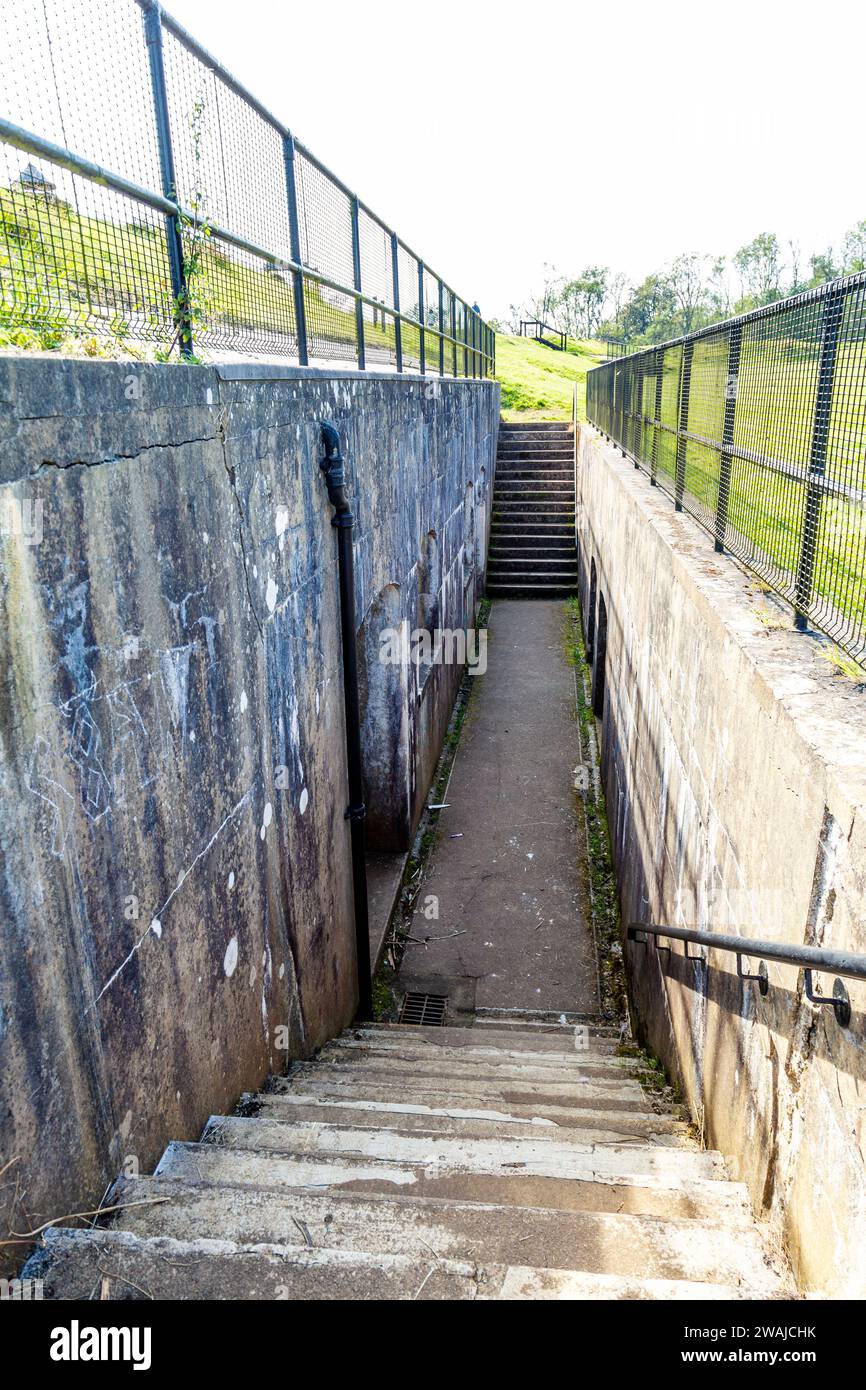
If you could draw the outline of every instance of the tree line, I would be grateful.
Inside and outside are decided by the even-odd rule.
[[[679,255],[665,268],[650,274],[640,283],[634,286],[625,275],[604,266],[590,265],[578,276],[572,279],[546,264],[539,290],[522,305],[511,305],[509,321],[493,325],[511,333],[519,331],[519,320],[538,319],[576,338],[613,338],[636,346],[665,341],[726,318],[796,294],[834,278],[866,269],[866,218],[846,233],[838,250],[832,247],[805,260],[796,241],[781,242],[776,233],[762,232],[728,258],[690,253]]]

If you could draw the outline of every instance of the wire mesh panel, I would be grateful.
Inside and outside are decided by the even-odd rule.
[[[152,0],[3,0],[0,20],[0,345],[57,348],[86,332],[129,346],[139,339],[190,356],[196,348],[342,362],[440,370],[440,280],[399,242],[394,269],[395,234],[361,204],[320,161]],[[485,327],[472,319],[476,337]]]
[[[386,311],[394,308],[392,265],[391,237],[386,227],[363,207],[359,211],[359,235],[362,291],[375,303],[365,303],[363,307],[365,326],[365,347],[368,361],[389,365],[396,365],[396,337],[394,316]]]
[[[652,475],[654,481],[713,535],[718,549],[727,549],[794,607],[800,627],[809,620],[859,661],[866,659],[866,276],[858,274],[672,342],[604,364],[587,374],[588,418]]]
[[[419,301],[418,259],[400,242],[398,248],[398,276],[401,313],[416,321],[420,321],[422,311]],[[402,348],[404,365],[416,370],[420,369],[420,331],[414,324],[402,322]]]

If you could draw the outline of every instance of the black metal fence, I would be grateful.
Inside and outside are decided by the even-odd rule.
[[[540,320],[520,321],[520,336],[530,337],[538,341],[562,351],[566,350],[567,344],[567,337],[566,333]]]
[[[588,418],[712,535],[718,552],[726,549],[794,607],[798,627],[814,624],[860,663],[866,662],[866,274],[858,274],[596,368],[587,374]]]
[[[234,353],[287,356],[303,364],[315,359],[454,376],[488,377],[495,369],[495,335],[482,318],[153,0],[2,0],[0,24],[0,346],[55,348],[71,337],[155,342],[162,353],[217,349]]]

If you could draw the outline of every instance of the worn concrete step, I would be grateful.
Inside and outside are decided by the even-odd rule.
[[[518,1286],[528,1289],[547,1287],[552,1273],[543,1270],[535,1284],[527,1269],[480,1268],[473,1262],[440,1261],[423,1249],[410,1254],[318,1249],[295,1245],[245,1245],[225,1239],[177,1239],[158,1235],[146,1237],[115,1230],[76,1231],[56,1228],[45,1233],[43,1246],[28,1262],[29,1277],[42,1279],[44,1298],[50,1300],[138,1300],[323,1301],[476,1300],[483,1288],[485,1298],[497,1298],[512,1272]],[[508,1298],[537,1296],[529,1292]]]
[[[728,1180],[722,1155],[690,1146],[665,1146],[643,1143],[595,1144],[591,1140],[566,1138],[553,1129],[463,1136],[449,1132],[424,1132],[410,1116],[402,1125],[381,1129],[306,1120],[256,1116],[212,1116],[204,1130],[203,1142],[233,1147],[316,1157],[354,1155],[362,1159],[424,1165],[448,1172],[465,1171],[546,1176],[679,1188],[705,1182],[716,1184]]]
[[[533,1085],[546,1094],[566,1094],[568,1087],[586,1101],[596,1097],[607,1102],[617,1098],[642,1100],[641,1108],[649,1108],[638,1076],[611,1068],[603,1071],[585,1071],[576,1065],[561,1068],[519,1064],[515,1062],[498,1064],[463,1058],[449,1061],[445,1078],[441,1061],[426,1057],[400,1057],[393,1054],[359,1055],[346,1050],[321,1057],[315,1061],[294,1064],[289,1075],[272,1078],[266,1090],[276,1093],[290,1089],[296,1080],[313,1076],[344,1077],[359,1085],[366,1079],[377,1085],[391,1079],[395,1087],[420,1086],[428,1088],[453,1082],[455,1092],[475,1082],[489,1096],[497,1095],[516,1086]]]
[[[576,1027],[586,1028],[588,1036],[594,1039],[602,1038],[619,1043],[623,1035],[625,1025],[609,1016],[545,1010],[528,1010],[478,1006],[475,1010],[475,1026],[482,1025],[507,1032],[514,1026],[544,1032],[560,1031],[563,1035],[571,1035]]]
[[[515,561],[525,567],[529,562],[534,568],[537,562],[552,562],[562,564],[576,563],[576,550],[572,540],[571,544],[563,542],[559,545],[546,545],[524,546],[517,544],[506,545],[501,543],[491,545],[488,555],[488,563],[498,564]]]
[[[490,1027],[481,1035],[474,1028],[453,1026],[431,1027],[408,1025],[378,1025],[365,1023],[349,1030],[328,1042],[322,1050],[341,1047],[385,1049],[390,1052],[421,1053],[439,1059],[444,1053],[454,1057],[464,1056],[502,1060],[512,1057],[529,1061],[534,1055],[543,1063],[552,1060],[557,1064],[573,1065],[577,1057],[582,1068],[596,1060],[608,1065],[608,1039],[598,1039],[599,1055],[594,1057],[596,1042],[591,1029],[587,1036],[572,1029],[571,1035],[537,1031],[516,1037],[512,1031]]]
[[[273,1081],[265,1095],[302,1095],[335,1098],[339,1095],[366,1100],[391,1100],[437,1106],[457,1104],[461,1106],[507,1109],[517,1106],[531,1107],[539,1114],[545,1114],[561,1107],[592,1111],[654,1113],[648,1104],[646,1094],[636,1080],[622,1080],[612,1085],[528,1079],[522,1076],[477,1079],[466,1075],[444,1077],[422,1072],[376,1070],[369,1063],[356,1067],[312,1065],[293,1068],[290,1076]]]
[[[574,497],[574,481],[571,477],[548,479],[541,477],[501,477],[497,476],[494,493],[495,496],[520,498],[538,492],[550,493],[557,497]]]
[[[550,558],[545,557],[537,552],[530,552],[517,558],[488,557],[488,579],[496,580],[502,577],[520,576],[529,573],[541,576],[550,575],[559,578],[567,577],[571,580],[577,580],[577,563],[576,558],[570,564],[568,558],[560,555]]]
[[[504,588],[543,588],[547,590],[553,587],[571,591],[577,582],[576,569],[574,572],[564,569],[546,572],[528,569],[504,573],[491,567],[488,572],[487,587],[496,591]]]
[[[577,591],[577,583],[562,584],[542,583],[514,583],[495,580],[486,584],[485,591],[490,598],[503,599],[563,599],[573,596]]]
[[[495,491],[507,486],[554,486],[568,488],[573,495],[575,485],[573,471],[554,468],[516,468],[497,472],[495,483]]]
[[[500,537],[516,535],[529,537],[538,536],[548,536],[556,538],[569,537],[573,542],[575,534],[573,519],[552,519],[541,517],[534,517],[529,519],[507,518],[492,520],[491,536]]]
[[[356,1067],[369,1061],[375,1068],[429,1070],[432,1076],[499,1076],[527,1076],[537,1080],[613,1080],[640,1075],[642,1068],[634,1059],[618,1056],[615,1038],[599,1040],[579,1034],[570,1038],[572,1051],[532,1052],[522,1047],[526,1031],[514,1029],[505,1042],[487,1042],[488,1029],[482,1025],[475,1034],[475,1047],[431,1047],[422,1040],[392,1041],[387,1038],[332,1038],[317,1055],[321,1062],[342,1062]]]
[[[758,1232],[719,1222],[713,1224],[620,1213],[553,1210],[402,1196],[398,1200],[370,1194],[231,1186],[214,1187],[159,1178],[120,1179],[110,1196],[113,1203],[125,1204],[167,1197],[165,1203],[129,1206],[119,1214],[118,1226],[139,1235],[191,1240],[218,1237],[245,1244],[261,1243],[393,1255],[434,1252],[435,1258],[582,1270],[633,1276],[731,1283],[747,1282],[756,1296],[779,1289],[778,1276],[768,1267]]]
[[[398,1130],[410,1133],[477,1139],[517,1138],[528,1134],[538,1138],[583,1144],[614,1145],[650,1143],[665,1148],[688,1147],[690,1141],[685,1133],[645,1126],[642,1132],[611,1124],[605,1116],[591,1124],[584,1111],[584,1124],[559,1124],[545,1116],[522,1115],[482,1106],[427,1106],[337,1103],[321,1104],[309,1099],[305,1105],[300,1097],[291,1105],[262,1097],[244,1107],[250,1114],[269,1116],[289,1126],[300,1122],[364,1129]]]
[[[497,448],[512,447],[517,444],[533,447],[574,445],[574,435],[572,431],[566,430],[521,429],[504,431],[500,430],[497,441]]]
[[[574,443],[571,439],[561,441],[557,440],[539,441],[500,441],[497,450],[497,469],[501,464],[510,460],[525,460],[533,464],[547,459],[563,461],[558,465],[574,467]]]
[[[471,1098],[450,1100],[442,1093],[420,1093],[418,1101],[393,1099],[382,1087],[379,1096],[320,1094],[302,1088],[298,1093],[264,1093],[242,1099],[242,1108],[248,1112],[281,1116],[288,1122],[297,1117],[363,1125],[377,1124],[399,1127],[406,1119],[445,1128],[450,1121],[455,1133],[474,1131],[478,1124],[495,1125],[505,1133],[529,1127],[557,1134],[561,1138],[572,1136],[583,1143],[590,1134],[594,1143],[646,1141],[673,1144],[689,1142],[687,1124],[664,1113],[584,1108],[574,1106],[509,1103],[501,1106]]]
[[[434,1259],[433,1255],[371,1255],[364,1253],[281,1246],[246,1246],[223,1240],[180,1241],[165,1237],[142,1238],[123,1231],[53,1229],[46,1232],[40,1249],[27,1265],[27,1277],[43,1279],[45,1300],[87,1301],[97,1297],[110,1301],[397,1301],[650,1300],[727,1301],[752,1297],[747,1287],[691,1281],[646,1279],[579,1271],[549,1270]]]
[[[513,1171],[490,1173],[463,1168],[453,1171],[433,1163],[405,1163],[364,1158],[355,1154],[314,1157],[208,1144],[171,1143],[159,1163],[155,1175],[185,1182],[319,1190],[345,1190],[395,1196],[435,1197],[444,1200],[487,1202],[505,1206],[542,1207],[550,1209],[624,1212],[751,1226],[753,1220],[744,1185],[729,1183],[684,1183],[678,1187],[600,1180],[584,1177],[553,1177]]]
[[[521,505],[525,502],[569,502],[574,503],[574,488],[552,488],[540,488],[534,485],[522,487],[512,486],[508,488],[497,488],[493,496],[493,506]]]
[[[525,1270],[510,1268],[494,1296],[497,1300],[510,1301],[536,1300],[599,1301],[642,1300],[665,1301],[727,1301],[752,1299],[754,1295],[748,1286],[624,1276],[602,1273],[588,1273],[583,1271]],[[762,1299],[787,1298],[787,1292],[783,1287],[775,1291],[762,1293]]]
[[[500,516],[504,519],[510,514],[517,512],[533,515],[537,513],[549,513],[552,518],[561,519],[563,515],[574,515],[574,498],[566,495],[564,500],[541,499],[536,500],[531,496],[522,496],[518,499],[506,498],[500,502],[494,495],[494,516]]]
[[[519,437],[538,438],[552,436],[574,438],[574,428],[572,424],[566,421],[529,421],[525,422],[506,422],[500,424],[498,435],[499,439]]]

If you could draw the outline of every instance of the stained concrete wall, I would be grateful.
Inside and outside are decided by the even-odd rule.
[[[290,1056],[307,1054],[350,1020],[356,1000],[335,533],[318,465],[320,421],[334,419],[343,438],[357,514],[357,620],[372,673],[364,727],[373,844],[407,846],[461,672],[439,669],[418,690],[415,670],[376,666],[380,620],[418,619],[420,560],[436,537],[435,601],[442,626],[471,624],[479,597],[498,419],[498,386],[272,369],[169,367],[4,358],[0,365],[0,817],[0,1085],[0,1163],[17,1158],[2,1195],[27,1194],[0,1213],[3,1231],[92,1205],[121,1166],[148,1172],[169,1136],[196,1137],[210,1112],[225,1110]]]
[[[607,674],[602,736],[603,773],[624,921],[650,921],[866,953],[866,692],[833,667],[829,643],[792,631],[790,611],[764,593],[727,558],[714,555],[712,540],[590,427],[583,426],[578,443],[578,534],[585,615],[593,559],[608,616]],[[734,1174],[747,1182],[756,1210],[768,1213],[787,1245],[803,1286],[845,1297],[866,1294],[866,986],[848,980],[853,1012],[849,1029],[804,997],[802,971],[769,963],[770,994],[737,978],[736,957],[712,950],[707,968],[686,959],[677,942],[668,954],[639,944],[626,947],[632,1006],[639,1035],[677,1077],[707,1144],[731,1156]],[[823,974],[817,985],[830,993],[834,978]]]

